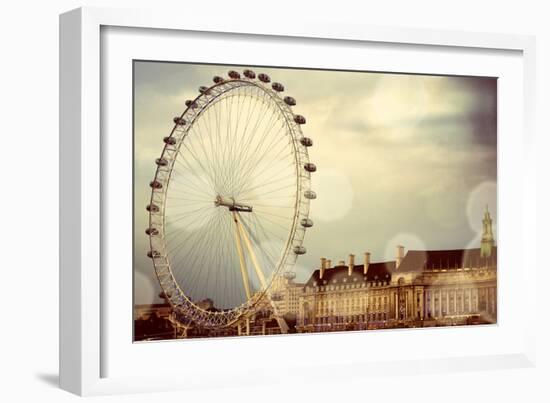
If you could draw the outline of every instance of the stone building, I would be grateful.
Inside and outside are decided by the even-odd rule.
[[[362,265],[355,265],[355,255],[349,255],[348,262],[341,261],[333,267],[328,259],[321,258],[320,267],[315,270],[305,285],[300,300],[296,328],[298,332],[336,331],[384,328],[437,326],[488,323],[496,323],[497,313],[497,248],[494,244],[491,215],[486,209],[483,221],[483,231],[480,248],[449,250],[410,250],[405,254],[404,246],[397,246],[395,261],[371,263],[369,253],[365,253]]]
[[[297,316],[299,313],[299,303],[303,290],[305,284],[295,282],[296,274],[293,272],[286,272],[274,280],[272,286],[272,298],[277,308],[279,314],[285,316]]]

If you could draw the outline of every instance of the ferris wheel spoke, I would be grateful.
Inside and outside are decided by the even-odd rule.
[[[225,265],[230,265],[231,261],[231,254],[225,252],[225,247],[227,243],[227,236],[223,236],[218,237],[218,244],[217,246],[219,253],[216,254],[216,267],[219,267],[219,273],[215,277],[215,285],[214,289],[218,291],[220,277],[227,278],[224,276],[222,276],[224,269]],[[230,229],[231,224],[229,220],[225,220],[221,223],[220,230],[222,234],[226,234]],[[224,286],[224,291],[223,296],[224,300],[227,296],[227,288],[228,287]]]
[[[219,187],[219,169],[218,164],[216,158],[213,158],[214,148],[214,142],[209,138],[211,137],[207,137],[202,133],[207,133],[207,134],[212,132],[211,123],[211,112],[209,107],[203,114],[203,119],[200,119],[197,126],[200,128],[200,132],[198,136],[199,141],[198,141],[204,154],[204,163],[210,167],[208,168],[212,171],[212,175],[216,183],[215,182],[216,187]],[[200,124],[204,121],[204,127]],[[209,139],[210,141],[206,140]]]
[[[194,197],[195,200],[208,201],[212,201],[212,194],[205,191],[204,185],[203,188],[199,187],[199,184],[195,184],[189,177],[187,179],[179,175],[179,174],[171,178],[172,183],[176,183],[182,186],[180,190],[179,188],[173,193],[177,193]]]
[[[266,138],[258,136],[259,130],[261,128],[261,124],[265,121],[266,116],[270,115],[268,114],[267,109],[258,116],[255,124],[251,131],[251,134],[247,142],[242,145],[240,150],[241,152],[238,157],[234,160],[237,164],[234,171],[238,173],[237,174],[243,170],[244,166],[245,165],[240,162],[244,161],[245,162],[249,161],[249,155],[254,155],[254,153],[250,154],[250,150],[258,151],[256,150],[265,139]],[[251,147],[254,140],[259,141],[255,148]],[[273,119],[275,115],[271,113],[270,120],[268,120],[268,124]]]
[[[240,199],[244,202],[251,201],[249,202],[260,200],[260,201],[275,200],[284,200],[288,199],[292,201],[293,204],[295,200],[295,194],[287,195],[281,195],[266,197],[262,193],[261,197],[256,196],[252,197],[253,196],[242,197],[241,195]]]
[[[224,277],[223,295],[234,300],[239,296],[237,287],[231,285],[237,285],[237,270],[231,270],[232,263],[237,261],[237,258],[233,240],[227,238],[230,238],[228,234],[231,234],[233,229],[233,222],[227,221],[223,231],[224,236],[223,248],[220,255],[224,265],[224,273],[228,273],[228,275]],[[236,269],[237,264],[235,264]]]
[[[233,131],[234,135],[234,141],[232,141],[231,157],[231,161],[237,161],[236,156],[239,150],[239,142],[242,138],[242,133],[239,132],[240,120],[241,122],[242,107],[246,99],[246,97],[241,105],[240,99],[242,98],[240,93],[237,97],[237,103],[235,113],[235,126]],[[234,169],[234,166],[230,167]]]
[[[218,188],[217,178],[215,175],[215,171],[213,168],[211,158],[210,158],[202,139],[202,130],[195,130],[193,127],[192,131],[194,132],[194,138],[197,140],[196,143],[202,154],[202,158],[198,158],[198,153],[196,157],[193,155],[195,159],[199,164],[204,171],[208,173],[214,188]],[[201,129],[200,128],[200,123],[198,123],[197,128]]]
[[[227,110],[227,154],[230,162],[232,158],[232,151],[234,144],[233,132],[232,130],[234,117],[232,112],[233,110],[233,105],[236,97],[230,97],[230,102],[226,102]]]
[[[191,199],[183,197],[172,196],[168,196],[167,194],[166,199],[169,200],[182,201],[186,202],[186,204],[194,205],[197,204],[203,204],[207,202],[207,200],[205,199],[200,200],[196,199]]]
[[[286,226],[274,220],[267,217],[264,216],[266,215],[262,215],[262,220],[268,221],[269,223],[278,227],[282,229],[283,230],[288,230],[288,225],[286,225]],[[255,214],[255,216],[257,220],[257,216]]]
[[[264,237],[264,241],[271,239],[266,233],[261,224],[256,216],[252,216],[251,224],[254,228],[254,231],[250,230],[250,234],[259,234],[257,235],[251,235],[254,239],[258,247],[259,252],[264,255],[269,266],[273,266],[276,264],[277,258],[275,255],[278,253],[274,251],[268,251],[269,246],[265,246],[265,242],[263,242],[257,237],[263,235]],[[271,247],[274,248],[274,246]]]
[[[289,184],[291,185],[287,185],[279,187],[275,189],[271,190],[267,192],[263,192],[262,194],[263,196],[277,192],[283,190],[283,189],[294,188],[296,187],[296,184]]]
[[[256,147],[252,147],[252,143],[245,144],[245,147],[241,148],[244,150],[244,155],[241,156],[240,160],[247,161],[248,164],[239,166],[240,170],[241,171],[248,168],[246,167],[251,164],[254,164],[254,159],[250,156],[255,156],[259,151],[265,142],[267,138],[265,131],[258,138],[258,142]],[[277,121],[277,115],[271,114],[270,120],[265,125],[275,125]],[[265,112],[261,118],[253,129],[253,132],[258,132],[259,124],[263,122],[266,115]]]
[[[212,163],[212,167],[214,171],[214,176],[220,179],[224,177],[224,170],[222,166],[222,160],[218,154],[218,142],[216,139],[212,139],[211,136],[204,137],[209,139],[209,149],[210,151],[208,157]],[[214,119],[216,122],[216,104],[214,104],[209,106],[205,113],[208,118],[207,121],[205,118],[206,133],[213,133],[218,131],[214,129],[214,123],[211,122],[211,118],[214,114]],[[220,126],[217,124],[218,128]]]
[[[176,257],[186,255],[186,257],[190,257],[189,252],[182,253],[184,251],[188,251],[192,242],[199,241],[200,232],[195,231],[191,231],[187,232],[185,230],[181,230],[171,236],[172,237],[167,238],[168,247],[168,251],[170,255],[174,258],[173,262],[176,263],[177,262]],[[213,217],[209,217],[208,220],[209,220]],[[207,219],[205,219],[205,225],[206,223]]]
[[[193,231],[187,231],[183,229],[172,234],[167,239],[167,250],[169,255],[174,257],[174,258],[178,256],[183,249],[189,247],[188,241],[189,241],[197,234]],[[207,219],[211,219],[211,217],[205,216],[202,221],[202,223],[206,223]],[[182,234],[188,234],[183,238],[179,237]],[[177,268],[174,270],[177,272]],[[174,242],[176,245],[174,246]]]
[[[270,169],[272,162],[284,160],[288,162],[294,164],[296,163],[294,153],[289,151],[287,148],[287,145],[283,144],[283,146],[279,149],[275,147],[275,144],[270,144],[268,149],[261,156],[256,164],[256,168],[260,174],[266,169]],[[272,154],[267,154],[270,150]]]
[[[225,160],[226,156],[222,152],[223,150],[221,145],[223,144],[221,132],[221,125],[220,123],[222,119],[222,108],[218,106],[220,105],[221,101],[217,101],[212,107],[216,118],[216,135],[214,152],[213,157],[216,161],[218,170],[217,174],[221,179],[224,186],[223,191],[227,193],[227,183],[229,179],[229,173],[225,167]]]
[[[295,163],[291,162],[286,165],[282,167],[280,171],[275,174],[275,176],[269,175],[271,178],[271,180],[252,187],[248,187],[243,189],[239,189],[238,194],[245,194],[258,189],[263,188],[282,181],[289,178],[280,177],[283,175],[286,175],[284,169],[292,167]],[[262,178],[265,173],[266,175],[267,166],[265,170],[257,174],[258,182]]]
[[[254,231],[251,231],[252,234],[256,234],[257,235],[253,235],[258,245],[260,250],[266,249],[267,251],[267,248],[261,247],[262,243],[272,240],[266,233],[263,227],[262,228],[261,222],[259,218],[256,214],[253,214],[250,221],[252,226],[254,226]],[[262,236],[263,236],[262,240],[260,240],[261,235]],[[285,228],[286,231],[289,228]],[[270,247],[274,248],[274,246]]]
[[[196,216],[200,213],[203,213],[209,209],[210,209],[214,207],[210,205],[208,206],[203,206],[199,208],[195,208],[192,210],[188,210],[180,212],[173,213],[172,212],[171,217],[181,217],[176,220],[172,220],[168,223],[173,224],[174,224],[179,220],[186,216],[192,215]]]
[[[206,295],[213,295],[213,290],[211,291],[209,286],[211,286],[210,277],[213,270],[215,278],[216,277],[220,268],[217,263],[217,248],[219,247],[220,237],[216,236],[216,232],[222,230],[219,219],[213,226],[212,236],[208,238],[206,245],[211,249],[209,253],[206,254],[205,264],[207,268],[206,275],[205,285],[206,291]],[[202,261],[198,263],[202,265]]]
[[[269,138],[270,136],[268,136],[272,131],[273,129],[279,125],[282,125],[276,133],[280,133],[280,129],[284,126],[285,120],[280,115],[276,113],[272,113],[270,120],[266,123],[264,127],[259,129],[264,129],[259,131],[262,133],[260,134],[259,138],[265,141],[265,139]],[[272,138],[277,136],[272,136],[270,137]]]
[[[274,143],[277,139],[275,135],[266,148],[260,152],[257,147],[256,151],[256,155],[260,154],[255,158],[251,158],[249,163],[244,167],[242,172],[240,175],[239,186],[239,190],[246,185],[252,174],[258,167],[258,166],[263,160],[270,151],[273,151],[272,147]],[[260,146],[264,144],[258,145]]]
[[[217,159],[214,156],[214,142],[210,137],[211,130],[209,126],[207,127],[207,122],[210,115],[210,107],[202,115],[203,119],[199,119],[196,126],[196,137],[195,135],[196,142],[202,153],[202,158],[208,168],[216,188],[219,189],[219,168]],[[210,146],[206,146],[206,139],[210,139]],[[210,148],[210,152],[208,152],[208,148]]]
[[[214,216],[211,216],[208,220],[205,226],[203,226],[201,230],[196,233],[191,241],[187,246],[188,253],[177,253],[182,256],[178,260],[174,260],[174,264],[177,269],[177,273],[181,273],[182,269],[192,270],[196,270],[198,266],[195,265],[196,261],[200,256],[198,252],[205,243],[211,234],[208,230],[210,226],[214,219]],[[183,259],[187,260],[184,265]]]
[[[253,217],[251,220],[251,225],[254,226],[255,230],[253,233],[255,234],[256,241],[258,245],[258,250],[263,248],[262,244],[266,244],[273,243],[274,239],[283,243],[286,241],[281,237],[281,234],[277,234],[272,231],[265,229],[258,217]],[[262,236],[262,239],[258,238]]]
[[[199,192],[195,187],[193,187],[187,182],[176,180],[174,180],[173,184],[176,184],[182,188],[175,190],[171,189],[166,195],[167,198],[174,198],[178,197],[182,200],[188,199],[194,201],[212,204],[214,198],[213,196],[214,192],[210,193]]]
[[[274,217],[280,218],[284,220],[292,221],[293,219],[293,217],[283,216],[266,211],[265,209],[264,209],[259,208],[255,209],[255,214],[258,215],[268,215]]]
[[[281,153],[281,150],[285,150],[285,145],[283,142],[283,147],[280,151],[275,145],[282,140],[278,138],[281,128],[278,132],[273,135],[271,141],[264,150],[257,152],[255,158],[251,160],[251,161],[241,175],[240,186],[245,187],[252,173],[257,170],[262,166],[270,167],[272,162],[277,161],[278,156],[277,152]],[[269,156],[271,158],[266,158]]]
[[[237,165],[233,167],[237,172],[241,172],[241,161],[245,161],[247,151],[250,147],[251,142],[254,140],[254,136],[257,129],[262,120],[265,118],[268,109],[268,105],[263,96],[260,102],[256,102],[255,105],[256,106],[261,103],[262,107],[260,111],[257,115],[257,117],[259,116],[263,119],[259,120],[258,117],[254,126],[247,136],[252,115],[250,115],[245,126],[245,129],[239,143],[239,153],[235,159]]]
[[[205,166],[201,163],[200,159],[196,157],[194,153],[184,142],[182,145],[189,153],[193,158],[193,159],[206,175],[210,181],[210,183],[209,187],[214,188],[216,184],[214,179],[211,174],[211,171],[205,168]],[[181,153],[181,150],[177,153]]]
[[[260,115],[264,114],[267,107],[266,107],[265,103],[261,102],[254,102],[254,108],[251,107],[253,98],[249,96],[248,108],[248,112],[241,138],[239,139],[238,148],[240,150],[239,154],[236,159],[238,161],[242,155],[242,152],[244,148],[243,145],[250,141],[254,134],[252,130],[249,134],[248,132],[249,128],[252,117],[256,111],[257,108],[261,103],[262,107]]]
[[[191,264],[192,255],[191,252],[199,247],[204,241],[204,237],[200,237],[195,234],[193,238],[188,236],[190,243],[194,244],[195,249],[191,249],[189,253],[190,246],[189,244],[184,247],[179,248],[174,252],[170,254],[172,261],[172,268],[174,277],[184,284],[187,292],[191,292],[193,286],[197,283],[189,282],[189,278],[193,277],[193,274],[198,268]]]

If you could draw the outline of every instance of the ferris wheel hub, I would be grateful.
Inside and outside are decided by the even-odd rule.
[[[214,204],[218,207],[223,206],[228,207],[229,211],[248,212],[252,212],[252,206],[237,202],[233,197],[225,198],[219,195],[215,198]]]

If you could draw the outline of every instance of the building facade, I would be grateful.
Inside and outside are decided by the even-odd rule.
[[[315,270],[303,288],[296,327],[298,332],[316,332],[386,328],[438,326],[496,323],[497,315],[497,248],[494,244],[490,215],[487,210],[483,220],[484,228],[480,248],[452,250],[410,250],[405,254],[404,246],[397,246],[395,261],[371,263],[369,253],[364,254],[363,264],[355,265],[355,255],[349,255],[348,262],[341,261],[332,267],[329,260],[321,258],[320,267]]]

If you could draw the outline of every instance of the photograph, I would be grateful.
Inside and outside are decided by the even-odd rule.
[[[234,337],[483,325],[497,325],[497,266],[498,226],[497,195],[497,77],[412,74],[395,72],[327,70],[277,66],[223,65],[133,59],[133,341]]]

